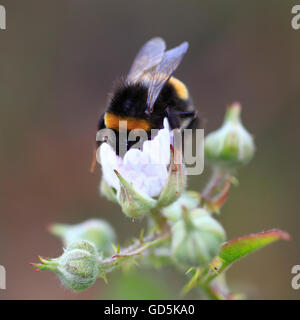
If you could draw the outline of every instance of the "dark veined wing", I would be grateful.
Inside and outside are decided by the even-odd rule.
[[[146,73],[160,63],[163,58],[166,46],[164,40],[158,37],[152,39],[145,43],[136,56],[129,72],[126,79],[128,82],[135,83],[139,81]]]
[[[148,112],[152,112],[154,104],[158,96],[166,82],[167,82],[180,63],[183,57],[188,49],[188,44],[189,43],[185,42],[180,45],[176,47],[165,52],[164,56],[160,63],[151,73],[149,82],[147,104]]]

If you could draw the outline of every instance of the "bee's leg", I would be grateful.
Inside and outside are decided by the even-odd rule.
[[[90,173],[94,174],[95,170],[97,164],[97,160],[96,156],[97,150],[101,143],[102,142],[96,141],[96,146],[94,147],[93,154],[92,162],[90,168]],[[104,113],[103,113],[100,118],[98,122],[98,130],[100,130],[106,128],[105,126],[104,117]]]
[[[196,111],[192,111],[188,112],[176,112],[176,113],[181,119],[190,118],[195,118],[196,116]]]
[[[173,111],[168,108],[164,111],[166,112],[167,119],[168,117],[169,124],[171,128],[172,129],[181,127],[180,126],[180,122],[178,118],[178,114],[177,113]]]

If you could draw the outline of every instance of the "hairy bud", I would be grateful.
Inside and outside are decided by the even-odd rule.
[[[200,196],[197,192],[191,191],[186,191],[181,195],[179,199],[167,207],[162,210],[164,216],[169,220],[173,222],[177,221],[181,218],[184,211],[185,210],[191,210],[196,208],[200,203]]]
[[[175,223],[172,228],[172,254],[175,261],[189,267],[206,267],[212,259],[217,255],[222,244],[225,240],[225,232],[222,226],[203,209],[195,209],[191,211],[185,211],[183,219],[180,220]]]
[[[50,270],[57,273],[62,282],[66,287],[77,291],[86,289],[92,286],[96,280],[99,274],[99,257],[97,249],[91,242],[82,240],[72,243],[59,258],[52,259],[48,259],[40,257],[41,264],[32,264],[40,270]]]
[[[99,253],[106,255],[112,254],[112,243],[114,243],[116,239],[116,235],[114,229],[106,221],[99,219],[91,219],[86,221],[79,224],[74,225],[60,224],[55,224],[50,227],[50,232],[55,235],[60,237],[63,241],[64,245],[67,247],[72,243],[79,240],[87,240],[93,243],[96,247]]]
[[[207,161],[212,164],[231,168],[238,167],[247,164],[253,156],[255,149],[253,138],[243,126],[240,118],[241,110],[240,104],[234,103],[228,107],[222,127],[208,135],[205,140],[205,156]]]

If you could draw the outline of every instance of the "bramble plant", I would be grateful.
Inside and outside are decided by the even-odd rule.
[[[230,186],[236,183],[237,169],[247,164],[253,156],[255,147],[252,137],[243,126],[240,118],[241,108],[237,102],[227,108],[224,122],[221,128],[209,134],[205,140],[205,158],[212,170],[211,177],[201,193],[186,190],[187,183],[185,166],[183,160],[179,163],[180,155],[173,145],[172,133],[165,118],[164,126],[153,140],[143,142],[143,151],[132,148],[122,158],[117,155],[109,144],[103,142],[98,151],[98,159],[102,166],[101,192],[106,198],[119,204],[124,214],[132,219],[139,219],[143,217],[149,220],[147,232],[141,231],[139,239],[134,239],[128,247],[122,249],[116,243],[116,234],[112,227],[105,221],[98,219],[89,220],[77,225],[54,224],[50,229],[51,233],[61,238],[65,247],[63,254],[58,258],[51,259],[39,257],[41,263],[31,264],[39,270],[49,270],[55,272],[66,287],[75,290],[84,290],[92,286],[98,278],[103,278],[106,282],[107,274],[118,268],[127,267],[138,263],[138,267],[171,264],[188,279],[186,286],[181,290],[183,295],[193,289],[201,289],[209,299],[237,299],[244,296],[233,293],[228,289],[224,278],[226,271],[234,262],[263,247],[280,239],[289,240],[289,235],[281,230],[275,229],[245,236],[226,242],[226,235],[224,229],[216,219],[228,197]]]

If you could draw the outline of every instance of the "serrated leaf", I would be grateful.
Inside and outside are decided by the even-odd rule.
[[[268,231],[263,232],[244,236],[229,241],[222,246],[219,256],[223,262],[222,270],[227,266],[235,261],[264,247],[269,244],[281,239],[285,240],[289,240],[290,238],[289,234],[277,229],[273,229]]]

